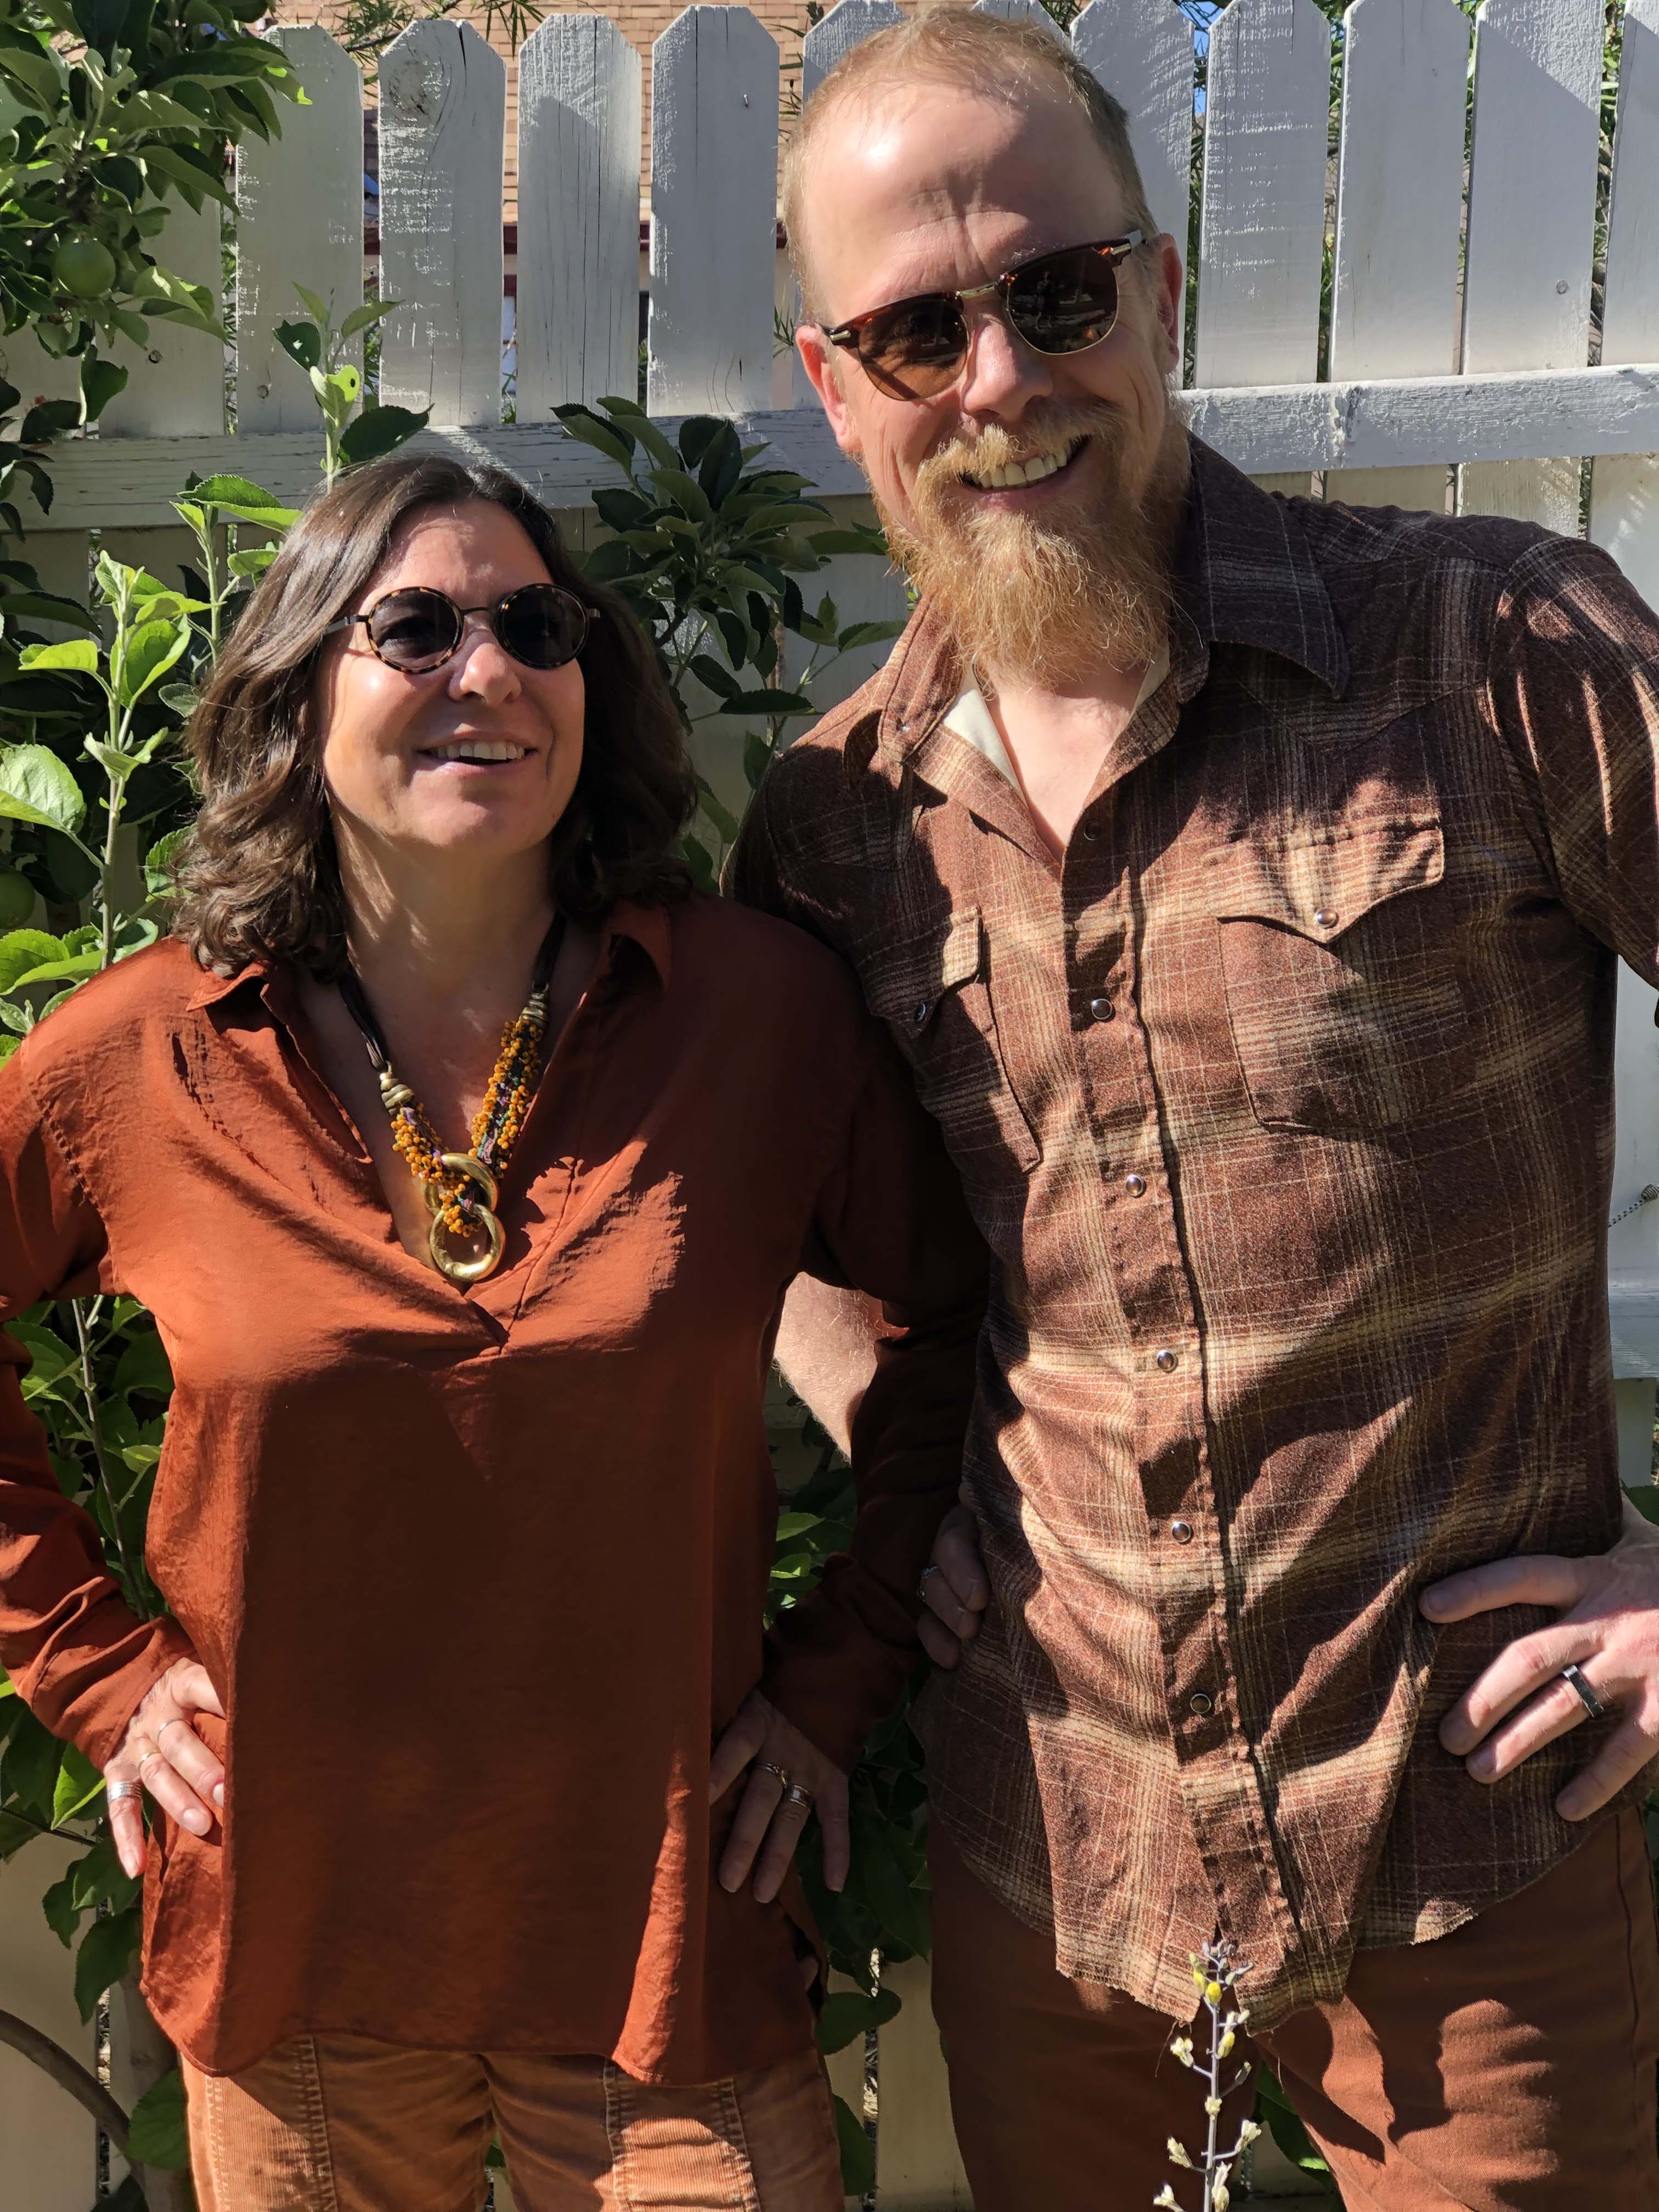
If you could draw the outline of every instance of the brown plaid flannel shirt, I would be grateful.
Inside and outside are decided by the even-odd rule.
[[[1168,677],[1112,750],[1061,861],[1048,854],[1017,791],[942,720],[960,688],[960,659],[924,605],[884,671],[790,750],[764,784],[733,863],[736,894],[811,928],[854,964],[945,1133],[996,1265],[967,1463],[996,1599],[983,1634],[924,1704],[934,1808],[983,1880],[1030,1924],[1054,1929],[1059,1966],[1178,2015],[1193,2008],[1188,1954],[1219,1926],[1243,1947],[1257,2026],[1342,1990],[1353,1948],[1429,1939],[1533,1881],[1583,1838],[1552,1802],[1589,1752],[1580,1729],[1486,1788],[1437,1745],[1436,1723],[1492,1656],[1549,1615],[1516,1607],[1437,1630],[1415,1605],[1429,1580],[1508,1553],[1597,1553],[1620,1528],[1604,1269],[1612,1140],[1615,952],[1659,982],[1659,623],[1601,551],[1522,526],[1270,497],[1197,446]]]

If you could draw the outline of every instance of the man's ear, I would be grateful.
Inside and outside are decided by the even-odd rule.
[[[855,460],[861,455],[861,444],[842,386],[838,349],[830,344],[818,326],[805,322],[797,327],[795,342],[803,366],[825,413],[841,450]]]
[[[1181,253],[1171,234],[1164,233],[1148,241],[1144,270],[1152,292],[1155,310],[1167,345],[1166,371],[1178,369],[1182,357],[1182,336],[1184,326],[1184,273]]]

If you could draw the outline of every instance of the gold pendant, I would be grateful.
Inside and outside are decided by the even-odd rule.
[[[434,1177],[423,1183],[425,1199],[434,1217],[428,1245],[435,1267],[451,1281],[466,1285],[487,1279],[498,1266],[504,1246],[504,1231],[493,1209],[499,1202],[498,1182],[490,1170],[473,1154],[447,1152],[440,1155],[441,1165],[452,1173],[462,1174],[477,1187],[480,1200],[474,1209],[472,1227],[487,1239],[487,1249],[470,1261],[451,1251],[447,1240],[453,1234],[442,1220],[442,1212],[450,1202],[451,1194]]]
[[[472,1227],[488,1239],[486,1250],[471,1260],[461,1258],[450,1250],[447,1241],[451,1234],[441,1215],[434,1218],[429,1235],[429,1250],[435,1266],[448,1279],[464,1285],[481,1281],[490,1275],[499,1264],[505,1242],[503,1227],[494,1212],[482,1206],[475,1209]]]

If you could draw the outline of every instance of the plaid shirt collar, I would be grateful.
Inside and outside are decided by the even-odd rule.
[[[1176,600],[1170,647],[1179,697],[1184,704],[1207,679],[1210,648],[1217,642],[1260,649],[1294,661],[1340,697],[1348,682],[1348,654],[1331,600],[1293,509],[1261,489],[1206,443],[1194,437],[1186,514],[1176,567]],[[870,707],[877,717],[876,747],[896,766],[918,748],[935,728],[962,689],[962,660],[941,616],[924,599],[872,687]]]

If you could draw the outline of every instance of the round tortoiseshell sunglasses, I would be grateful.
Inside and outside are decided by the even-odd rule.
[[[481,615],[502,649],[522,665],[538,671],[555,670],[576,658],[585,643],[592,621],[592,611],[571,593],[550,583],[533,583],[519,588],[489,605],[461,609],[445,593],[430,587],[409,587],[391,592],[364,613],[345,617],[330,625],[325,635],[362,624],[372,648],[383,662],[406,673],[427,672],[445,664],[460,647],[469,615]]]
[[[823,332],[831,343],[853,352],[874,384],[890,395],[908,401],[931,398],[948,389],[960,374],[969,348],[966,302],[1000,296],[1002,313],[1012,329],[1036,353],[1056,356],[1085,351],[1103,342],[1115,325],[1119,304],[1118,264],[1146,240],[1139,229],[1122,237],[1062,249],[1024,260],[987,283],[955,292],[921,294],[861,313]]]

